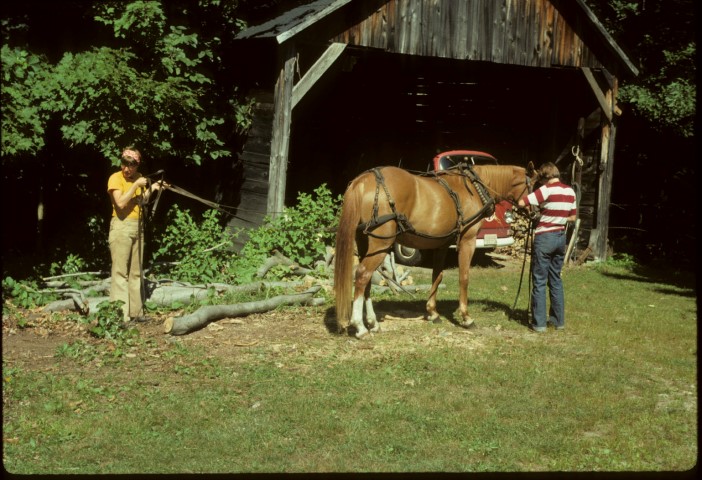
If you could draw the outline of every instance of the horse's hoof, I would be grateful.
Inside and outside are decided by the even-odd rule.
[[[431,315],[428,314],[424,317],[426,321],[433,323],[439,323],[441,322],[441,318],[439,314],[435,312]]]
[[[355,334],[355,337],[360,340],[362,340],[369,337],[370,336],[370,332],[366,330],[362,331],[360,331]]]
[[[472,320],[465,320],[467,321],[460,322],[458,325],[463,328],[466,329],[471,329],[475,327],[475,322]]]

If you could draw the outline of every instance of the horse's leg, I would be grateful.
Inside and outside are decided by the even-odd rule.
[[[378,249],[373,246],[372,241],[368,252],[374,252],[363,258],[356,270],[354,296],[352,315],[350,322],[356,329],[355,337],[360,338],[368,333],[363,321],[363,306],[366,305],[367,320],[373,331],[377,330],[377,321],[370,297],[370,281],[373,273],[383,261],[388,249]]]
[[[469,273],[472,257],[475,251],[476,240],[474,235],[471,239],[465,238],[460,241],[458,248],[459,278],[459,317],[460,315],[459,325],[465,328],[473,327],[474,321],[470,316],[468,310],[468,297]]]
[[[434,250],[433,254],[432,285],[426,307],[427,314],[426,316],[426,320],[431,321],[435,321],[440,317],[436,309],[436,299],[439,286],[443,278],[443,272],[447,250],[447,247]]]
[[[370,298],[371,288],[371,282],[368,282],[365,289],[364,294],[366,314],[366,322],[370,331],[374,333],[380,331],[380,326],[377,320],[377,316],[374,310],[371,297]]]

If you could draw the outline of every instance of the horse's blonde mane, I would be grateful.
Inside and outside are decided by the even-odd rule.
[[[487,186],[490,191],[491,195],[496,195],[502,198],[508,195],[512,189],[516,186],[514,182],[515,170],[523,168],[511,165],[482,165],[472,167],[483,183]],[[435,175],[444,176],[461,176],[460,170],[452,169],[435,172]]]
[[[474,167],[479,176],[490,189],[505,195],[515,186],[514,184],[515,168],[519,168],[509,165],[505,166],[491,165],[483,165]]]

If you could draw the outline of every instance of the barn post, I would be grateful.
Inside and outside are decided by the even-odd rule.
[[[292,96],[294,71],[297,59],[295,46],[293,42],[285,42],[282,47],[282,58],[280,71],[275,85],[274,96],[274,113],[269,172],[269,186],[267,204],[267,213],[274,218],[283,210],[285,200],[290,133],[292,118]]]
[[[601,148],[600,155],[595,224],[590,236],[590,245],[595,261],[606,261],[608,253],[608,238],[613,170],[615,137],[616,137],[617,118],[620,112],[616,105],[616,98],[618,87],[618,81],[616,77],[609,76],[604,72],[610,87],[604,93],[602,125],[601,136]]]

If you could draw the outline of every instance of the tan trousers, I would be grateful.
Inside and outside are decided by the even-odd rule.
[[[116,217],[112,217],[109,235],[109,245],[112,259],[110,301],[120,300],[124,302],[123,308],[125,320],[141,315],[142,305],[139,249],[138,220],[134,219],[121,220]]]

